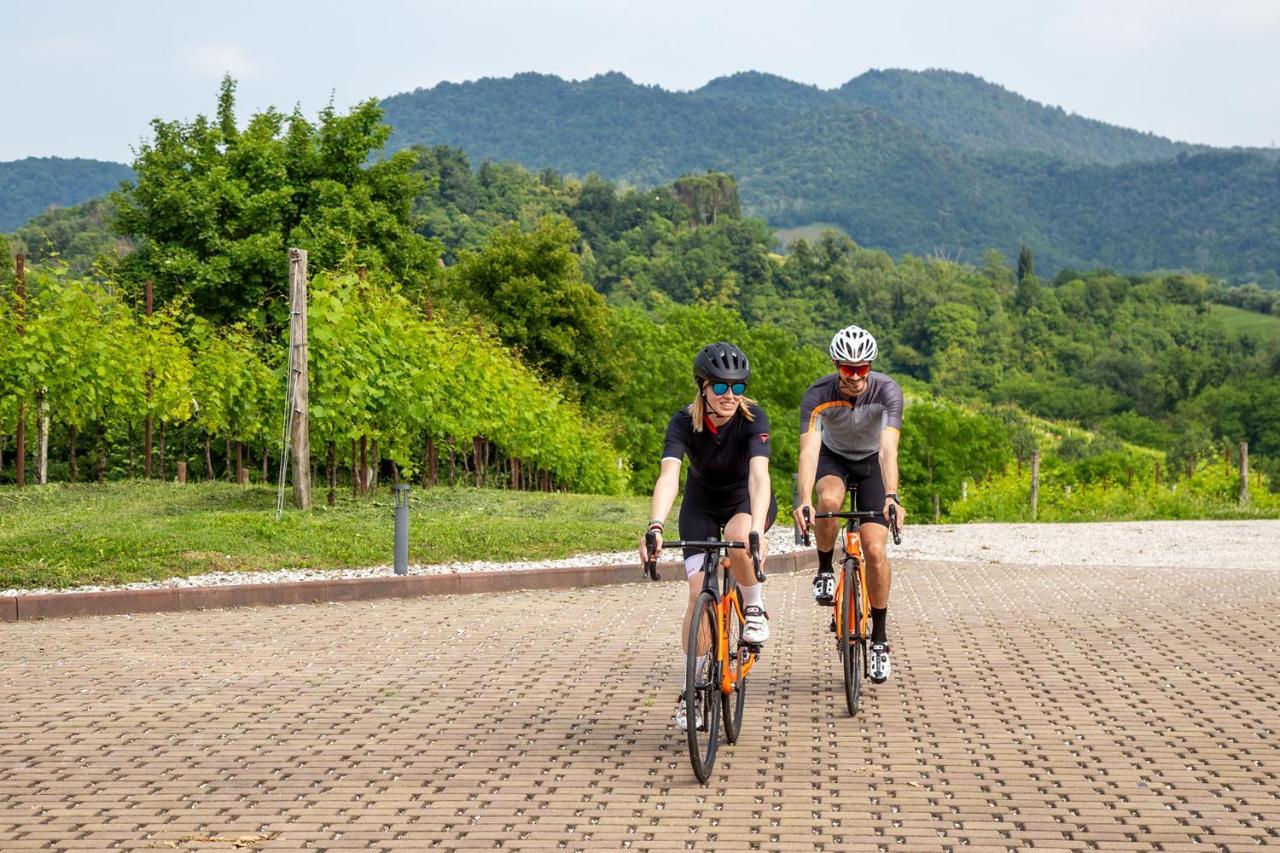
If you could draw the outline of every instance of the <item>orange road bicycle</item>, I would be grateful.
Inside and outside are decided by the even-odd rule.
[[[869,642],[870,612],[864,559],[861,551],[860,528],[862,521],[883,517],[880,511],[818,512],[815,519],[836,518],[845,520],[842,541],[843,554],[840,571],[835,578],[832,631],[836,633],[837,654],[841,665],[846,702],[850,716],[856,716],[859,707],[862,679],[869,676],[868,646]],[[894,543],[901,543],[896,510],[891,506],[889,520]],[[808,528],[811,523],[806,509],[806,528],[802,537],[806,546],[810,544]],[[850,506],[857,506],[855,494]]]
[[[752,532],[747,543],[715,540],[663,542],[663,548],[690,548],[702,551],[704,556],[704,583],[693,608],[687,643],[684,694],[688,721],[686,732],[693,770],[699,781],[705,783],[710,776],[717,751],[722,713],[726,740],[735,744],[741,730],[748,674],[761,653],[761,647],[743,642],[744,613],[740,594],[728,565],[727,552],[731,549],[750,549],[756,578],[762,582],[766,579],[761,565],[759,536]],[[645,536],[651,560],[644,565],[645,576],[655,581],[660,579],[657,569],[656,536],[651,532]],[[717,569],[723,569],[723,581],[717,583]]]

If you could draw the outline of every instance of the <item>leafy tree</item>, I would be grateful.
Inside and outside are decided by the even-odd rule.
[[[608,322],[608,310],[603,298],[583,280],[573,248],[580,238],[576,228],[565,217],[548,216],[528,233],[514,224],[494,233],[481,251],[464,251],[449,275],[450,293],[471,311],[491,322],[504,342],[518,350],[536,366],[554,376],[567,378],[586,389],[607,387],[616,377],[618,360]]]
[[[223,80],[215,119],[199,116],[192,122],[153,120],[153,139],[142,145],[135,161],[136,182],[114,194],[117,233],[138,239],[138,250],[123,261],[120,273],[133,283],[152,278],[161,301],[187,294],[196,313],[219,323],[242,319],[258,327],[283,321],[287,247],[307,248],[314,269],[332,268],[343,260],[387,271],[411,284],[423,284],[433,272],[439,248],[413,231],[412,202],[424,184],[413,172],[416,154],[403,152],[369,163],[371,155],[381,149],[390,133],[374,100],[363,103],[344,116],[327,106],[314,126],[297,111],[288,117],[272,109],[253,116],[241,132],[234,116],[234,80]]]
[[[1035,274],[1033,253],[1024,243],[1020,249],[1018,258],[1016,276],[1016,280],[1019,284],[1027,277]]]

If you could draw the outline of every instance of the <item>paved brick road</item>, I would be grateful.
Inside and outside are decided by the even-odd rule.
[[[400,849],[441,848],[942,850],[1077,849],[1237,850],[1280,843],[1280,676],[1280,572],[1021,568],[906,563],[897,568],[893,622],[895,676],[871,690],[858,720],[846,716],[825,616],[809,603],[807,576],[775,576],[768,585],[775,637],[752,681],[742,740],[722,750],[710,785],[697,785],[669,714],[677,686],[674,635],[682,593],[670,583],[569,591],[0,624],[0,849]]]

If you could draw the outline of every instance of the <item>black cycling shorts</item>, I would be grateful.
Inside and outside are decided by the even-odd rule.
[[[856,505],[852,511],[883,511],[886,498],[878,455],[874,454],[861,460],[850,460],[836,453],[823,444],[821,448],[816,471],[817,482],[828,476],[840,477],[845,483],[847,491],[856,489]],[[888,527],[888,522],[881,514],[876,517],[861,523],[876,523]]]
[[[687,482],[679,516],[679,537],[684,540],[706,541],[719,539],[723,527],[737,514],[751,512],[749,491],[746,487],[726,493],[714,493],[694,483]],[[773,524],[777,515],[776,497],[771,495],[765,526],[766,532]],[[701,551],[693,548],[684,548],[685,559]]]

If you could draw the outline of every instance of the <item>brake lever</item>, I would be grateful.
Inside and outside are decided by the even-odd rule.
[[[755,575],[758,582],[764,582],[766,578],[764,573],[760,556],[760,538],[758,532],[752,531],[749,535],[749,545],[752,558]]]
[[[812,520],[809,507],[806,506],[803,510],[804,525],[803,532],[803,544],[806,548],[811,546],[810,530],[812,526]]]
[[[645,537],[647,550],[651,558],[643,565],[644,575],[646,578],[656,581],[661,580],[657,567],[657,539],[656,534],[652,531],[647,531]]]
[[[896,506],[891,505],[889,509],[889,514],[890,528],[895,546],[901,544],[900,529],[898,523],[898,515]]]

